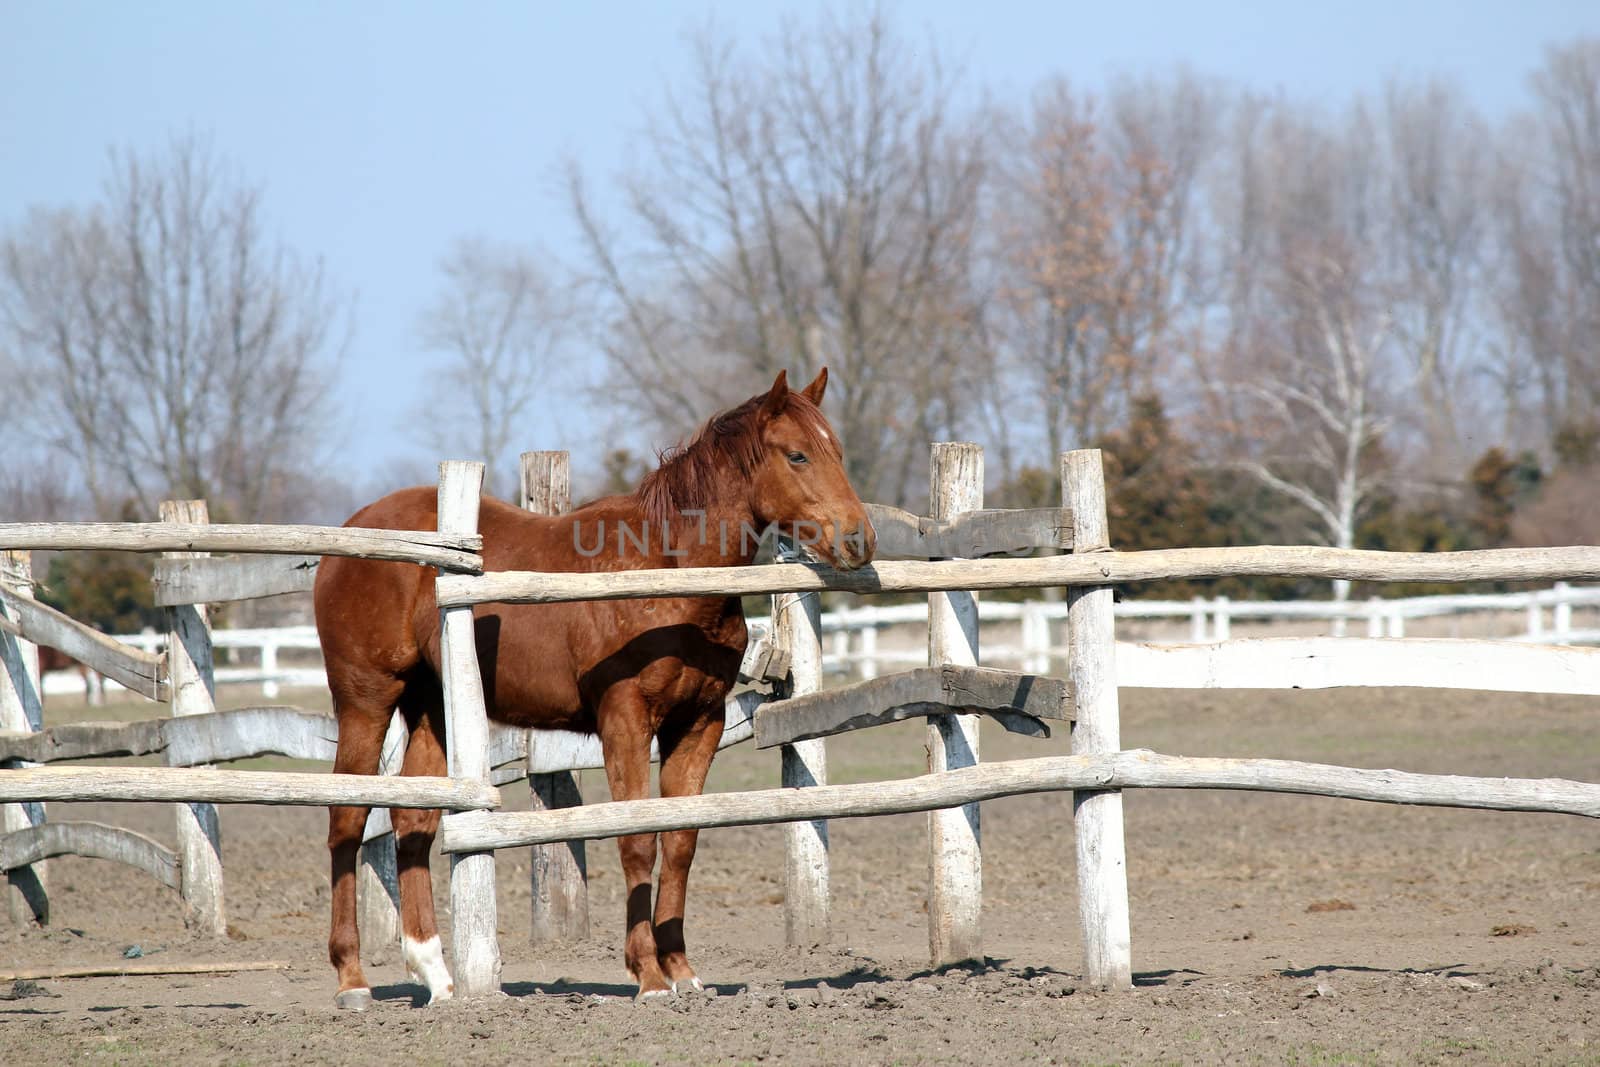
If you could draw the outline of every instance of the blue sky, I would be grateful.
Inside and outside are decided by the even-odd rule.
[[[417,314],[438,289],[437,260],[455,238],[472,234],[543,245],[559,257],[578,254],[555,172],[569,155],[598,179],[622,166],[645,105],[685,74],[684,32],[710,19],[747,39],[771,33],[784,11],[805,13],[805,6],[675,0],[646,3],[471,3],[147,2],[0,0],[0,229],[15,223],[29,205],[85,202],[97,194],[113,144],[147,152],[188,131],[204,134],[264,195],[281,237],[304,254],[323,257],[331,282],[356,295],[354,330],[344,365],[345,450],[354,483],[416,450],[398,417],[425,392],[428,357],[416,337]],[[1041,80],[1058,72],[1091,87],[1118,73],[1162,73],[1179,64],[1244,85],[1337,103],[1391,75],[1453,77],[1491,117],[1516,109],[1545,45],[1600,30],[1600,2],[1569,0],[1296,3],[1227,1],[1118,3],[928,0],[891,7],[901,27],[965,62],[968,79],[1004,100],[1022,98]],[[529,424],[525,447],[599,451],[583,433],[588,415],[569,376]]]

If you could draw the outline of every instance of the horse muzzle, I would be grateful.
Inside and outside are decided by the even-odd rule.
[[[837,566],[844,570],[856,570],[870,563],[874,557],[876,549],[876,533],[869,519],[864,514],[858,523],[841,534],[837,533],[839,526],[835,525],[836,536],[833,541]]]

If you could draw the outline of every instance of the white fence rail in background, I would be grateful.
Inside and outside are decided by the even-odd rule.
[[[1230,640],[1234,621],[1326,623],[1331,634],[1338,619],[1363,624],[1366,638],[1404,637],[1410,620],[1458,619],[1495,613],[1514,614],[1517,618],[1478,636],[1505,641],[1557,645],[1600,645],[1600,587],[1559,582],[1549,589],[1503,594],[1467,594],[1353,601],[1246,601],[1220,597],[1182,601],[1128,600],[1115,605],[1117,619],[1174,623],[1168,631],[1148,636],[1150,645],[1205,644]],[[868,605],[822,613],[824,671],[871,678],[892,669],[925,664],[926,602],[887,606]],[[283,688],[326,686],[315,626],[215,630],[213,637],[218,654],[217,684],[259,684],[263,698],[275,699]],[[985,643],[986,662],[1015,663],[1027,672],[1046,673],[1065,656],[1066,603],[1040,600],[1009,602],[986,600],[978,605],[982,623],[1016,623],[1015,643],[991,640]],[[83,693],[83,681],[73,672],[55,672],[43,680],[46,695]],[[151,653],[161,648],[165,636],[150,632],[116,639]],[[1574,627],[1574,609],[1595,608],[1595,626]],[[315,654],[289,657],[285,666],[283,652]],[[1452,631],[1429,636],[1467,636]]]
[[[1339,621],[1363,621],[1367,638],[1405,637],[1407,620],[1451,619],[1457,622],[1438,638],[1471,636],[1494,640],[1556,645],[1600,644],[1600,610],[1591,628],[1574,628],[1574,608],[1600,609],[1600,586],[1575,586],[1560,581],[1550,589],[1504,594],[1473,594],[1353,601],[1243,601],[1220,597],[1183,601],[1129,600],[1115,604],[1116,619],[1184,623],[1145,637],[1153,645],[1205,644],[1230,640],[1234,621],[1327,623],[1327,633],[1337,632]],[[824,613],[825,669],[874,677],[887,668],[921,664],[925,652],[914,643],[919,634],[912,628],[926,625],[926,605],[915,603],[895,606],[868,606]],[[988,600],[979,604],[982,623],[1017,623],[1013,643],[991,639],[985,642],[985,659],[992,663],[1019,663],[1024,671],[1047,673],[1065,657],[1067,603],[1038,600],[1003,602]],[[1480,625],[1473,634],[1462,633],[1460,623],[1468,617],[1493,613],[1514,614],[1516,623]],[[886,638],[897,627],[910,636],[904,647],[885,647]]]
[[[215,675],[216,684],[259,684],[263,696],[270,699],[278,696],[282,688],[326,686],[326,676],[320,662],[320,645],[315,627],[306,625],[272,628],[216,629],[213,633],[213,646],[219,650]],[[44,678],[45,695],[82,694],[84,682],[74,671],[58,671]],[[117,636],[117,641],[153,653],[165,647],[165,635],[147,631],[139,634]],[[315,661],[286,666],[280,662],[280,651],[313,652]],[[239,652],[252,652],[250,665],[238,665]],[[108,688],[116,688],[115,682],[107,682]]]

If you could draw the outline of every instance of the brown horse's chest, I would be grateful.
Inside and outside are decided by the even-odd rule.
[[[633,677],[647,703],[666,710],[696,706],[720,706],[735,679],[746,646],[747,632],[737,600],[722,602],[702,600],[643,601],[640,611],[630,613],[631,627],[612,619],[613,633],[626,635],[610,642],[582,672],[582,685],[597,698],[620,670]]]
[[[658,719],[663,719],[675,711],[685,709],[697,709],[721,705],[729,689],[728,683],[722,678],[699,668],[667,660],[658,660],[639,673],[636,684],[648,707],[653,709]]]

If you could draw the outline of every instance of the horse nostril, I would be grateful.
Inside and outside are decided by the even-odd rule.
[[[870,526],[865,524],[857,527],[845,546],[852,569],[864,566],[873,560],[876,543],[875,533]]]

